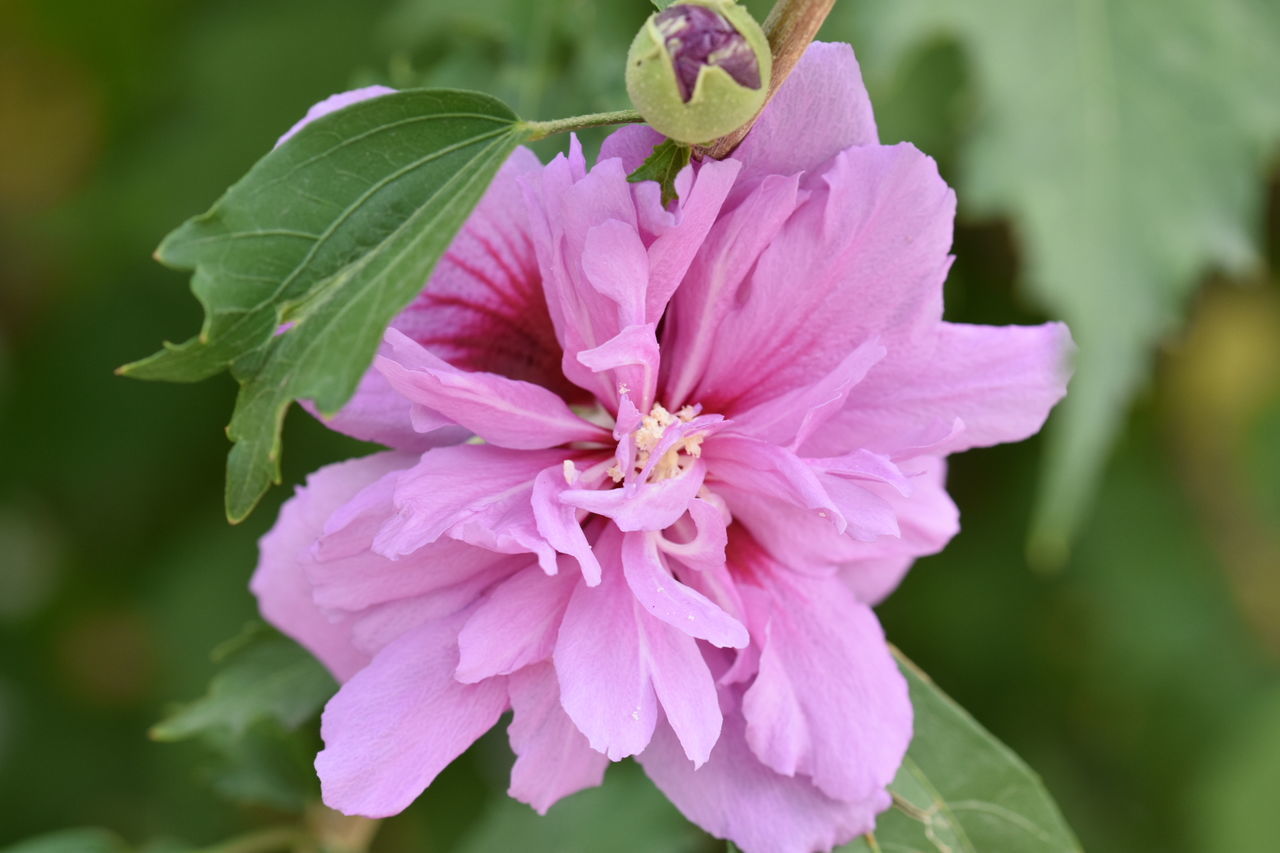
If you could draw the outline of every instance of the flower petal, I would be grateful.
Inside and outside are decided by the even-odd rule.
[[[542,449],[578,441],[600,441],[609,438],[605,430],[580,418],[553,392],[539,385],[513,380],[491,373],[461,371],[393,328],[389,328],[385,336],[388,352],[376,359],[375,365],[394,389],[415,404],[441,414],[497,446],[516,449]]]
[[[702,485],[706,469],[701,460],[695,460],[680,475],[655,482],[643,482],[612,489],[569,489],[560,494],[562,502],[612,519],[621,531],[661,530],[675,523],[686,511]]]
[[[407,555],[447,533],[509,553],[524,551],[538,554],[550,573],[554,571],[554,553],[537,532],[530,499],[534,479],[540,470],[563,461],[564,451],[517,451],[485,445],[465,445],[428,451],[417,465],[401,474],[394,493],[395,513],[383,526],[373,541],[373,550],[392,559]]]
[[[938,324],[942,314],[941,289],[948,268],[955,196],[938,175],[934,162],[910,145],[853,147],[836,155],[822,175],[809,176],[803,184],[806,196],[740,283],[723,288],[714,332],[703,327],[705,365],[690,398],[731,418],[767,400],[812,383],[814,377],[826,375],[859,346],[875,338],[890,352],[911,347]]]
[[[889,795],[882,792],[867,802],[841,802],[827,797],[804,777],[788,777],[776,773],[758,761],[745,743],[742,718],[735,708],[725,708],[723,731],[707,763],[696,770],[686,758],[679,741],[668,725],[659,726],[648,748],[637,758],[651,779],[688,819],[716,837],[731,840],[745,853],[811,853],[815,850],[828,850],[874,828],[875,815],[890,805]]]
[[[321,732],[326,745],[316,758],[325,804],[345,814],[379,818],[396,814],[409,805],[442,770],[496,722],[508,705],[503,679],[492,679],[476,685],[465,685],[452,678],[458,656],[455,637],[462,618],[456,617],[418,627],[384,648],[367,667],[342,686],[323,712]]]
[[[391,451],[328,466],[312,474],[283,506],[273,528],[261,539],[259,563],[250,582],[250,589],[257,597],[263,618],[300,643],[319,658],[339,680],[349,678],[367,662],[367,657],[353,645],[349,620],[330,618],[315,601],[307,572],[313,561],[310,548],[322,532],[326,518],[366,487],[411,462],[413,458]]]
[[[852,48],[844,43],[813,43],[765,108],[747,136],[731,157],[745,163],[741,181],[747,184],[769,174],[783,175],[814,171],[839,152],[851,146],[875,145],[879,142],[871,106]]]
[[[607,531],[595,548],[604,568],[601,584],[592,588],[582,584],[574,589],[559,632],[553,658],[560,684],[562,707],[593,748],[615,761],[640,752],[648,744],[658,717],[657,699],[643,655],[632,595],[622,578],[616,531]]]
[[[747,741],[761,761],[783,775],[805,774],[828,796],[849,802],[870,801],[882,795],[898,770],[911,737],[912,714],[905,681],[894,662],[874,614],[835,579],[806,578],[803,587],[775,572],[766,582],[772,594],[772,616],[767,627],[757,677],[742,699]]]
[[[548,808],[561,798],[583,789],[600,785],[609,761],[607,757],[591,749],[586,739],[561,708],[559,687],[554,670],[549,664],[536,664],[514,673],[508,681],[513,717],[508,730],[511,746],[517,757],[512,769],[508,795],[531,806],[540,814],[545,814]]]
[[[1059,323],[1001,327],[940,323],[932,350],[911,360],[887,359],[853,391],[831,430],[846,446],[861,446],[894,453],[919,424],[935,421],[946,424],[960,417],[964,430],[928,449],[929,455],[940,456],[970,448],[1022,440],[1040,430],[1052,406],[1064,395],[1069,371],[1066,362],[1073,348],[1067,327]]]
[[[621,556],[627,583],[639,603],[650,615],[695,638],[706,640],[716,646],[742,648],[748,644],[748,633],[743,625],[705,597],[677,580],[660,560],[655,533],[624,533]]]
[[[456,678],[463,683],[474,683],[496,675],[508,675],[526,666],[547,659],[553,651],[561,620],[578,579],[568,573],[550,577],[539,571],[528,569],[516,573],[507,580],[492,589],[470,615],[458,636],[460,655]]]

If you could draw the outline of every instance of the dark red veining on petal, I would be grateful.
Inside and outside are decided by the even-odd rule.
[[[590,403],[591,395],[566,380],[561,369],[562,350],[556,337],[543,292],[540,273],[530,241],[525,233],[505,234],[488,222],[464,230],[451,250],[444,255],[426,290],[403,312],[394,325],[452,365],[465,370],[490,372],[548,387],[570,403]]]
[[[674,4],[656,15],[655,25],[663,37],[667,51],[672,60],[683,101],[688,102],[692,97],[698,76],[704,66],[710,65],[720,67],[742,86],[757,90],[761,85],[759,63],[749,43],[732,25],[716,12],[703,6],[688,4]]]

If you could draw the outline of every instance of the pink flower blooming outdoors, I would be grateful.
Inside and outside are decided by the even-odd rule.
[[[989,327],[942,322],[942,287],[949,265],[955,199],[929,158],[908,144],[883,146],[849,46],[814,44],[732,158],[685,169],[678,182],[679,200],[664,210],[656,184],[625,181],[660,138],[642,126],[614,132],[589,170],[577,145],[544,167],[525,149],[511,157],[419,297],[396,319],[357,394],[329,426],[391,449],[318,470],[283,508],[251,584],[266,618],[314,652],[343,683],[323,714],[324,749],[316,760],[326,803],[344,813],[387,817],[407,807],[453,759],[511,709],[512,796],[543,812],[561,797],[600,783],[607,764],[634,755],[652,780],[690,820],[750,853],[828,849],[872,828],[913,733],[907,690],[871,607],[892,590],[915,558],[940,550],[959,528],[943,482],[947,454],[1033,435],[1064,391],[1065,326]],[[313,114],[386,91],[376,88],[333,98]]]

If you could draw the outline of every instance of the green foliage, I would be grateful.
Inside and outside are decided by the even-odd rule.
[[[287,729],[295,729],[313,716],[337,689],[332,676],[312,655],[293,642],[266,628],[253,627],[214,654],[226,666],[211,680],[207,695],[176,711],[151,729],[151,737],[161,741],[176,741],[213,731],[220,731],[235,737],[242,736],[255,721],[272,720]]]
[[[661,201],[664,206],[678,197],[675,185],[675,180],[680,171],[690,162],[692,147],[667,139],[657,145],[647,159],[626,179],[630,182],[657,181],[661,187]]]
[[[890,788],[895,805],[878,819],[874,834],[844,847],[844,851],[914,851],[935,853],[1075,853],[1081,849],[1039,779],[1015,754],[986,731],[899,652],[898,661],[908,680],[915,717],[913,739],[902,767]]]
[[[315,734],[303,725],[313,719],[336,688],[333,678],[315,658],[297,644],[256,623],[217,649],[214,656],[224,667],[212,678],[206,695],[174,712],[151,729],[152,739],[169,742],[198,737],[212,758],[202,772],[210,786],[229,800],[270,806],[279,810],[300,812],[319,795],[312,762],[316,746]]]
[[[1187,0],[1105,3],[922,0],[914,3],[874,0],[838,10],[829,34],[856,23],[862,35],[852,40],[872,78],[887,82],[916,50],[940,40],[957,41],[968,60],[977,101],[971,133],[964,142],[957,181],[962,208],[972,215],[1009,214],[1025,255],[1024,275],[1030,293],[1052,317],[1067,320],[1080,347],[1075,379],[1055,431],[1032,539],[1039,557],[1059,560],[1094,491],[1108,450],[1131,396],[1146,384],[1152,346],[1179,323],[1190,292],[1205,271],[1219,266],[1237,270],[1257,262],[1254,238],[1261,209],[1259,176],[1280,135],[1280,50],[1280,5],[1258,0],[1228,0],[1213,5]]]
[[[79,828],[59,831],[26,840],[4,848],[2,853],[129,853],[130,849],[123,840],[113,833],[103,829],[89,828]]]
[[[322,413],[333,414],[348,399],[374,355],[384,327],[418,291],[502,163],[528,133],[506,106],[487,95],[449,90],[421,90],[375,98],[321,118],[262,159],[209,210],[168,235],[156,253],[159,260],[174,268],[193,271],[192,288],[207,313],[199,336],[120,369],[123,374],[144,379],[194,382],[229,368],[241,386],[228,434],[234,444],[227,462],[226,512],[233,522],[245,519],[271,482],[279,482],[280,431],[286,409],[293,399],[313,399]]]

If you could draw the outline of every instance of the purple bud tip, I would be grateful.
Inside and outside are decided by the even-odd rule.
[[[668,7],[657,15],[655,23],[673,63],[682,98],[686,103],[691,99],[698,75],[704,65],[720,66],[738,83],[746,88],[758,89],[761,85],[759,65],[753,50],[745,38],[727,21],[713,10],[697,5],[676,4]]]

